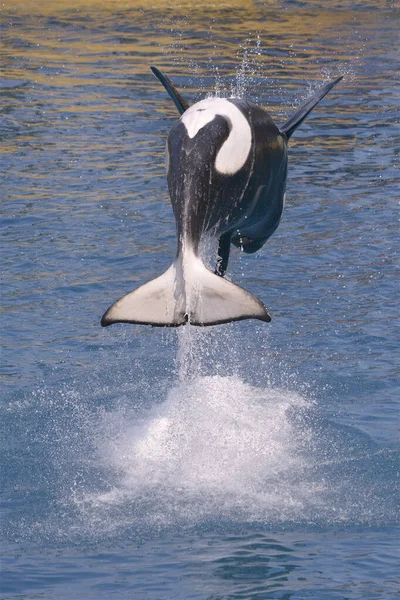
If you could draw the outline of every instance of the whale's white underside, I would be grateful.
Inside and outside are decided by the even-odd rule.
[[[252,140],[252,134],[250,126],[247,120],[241,111],[231,102],[227,99],[217,98],[207,98],[193,105],[182,115],[181,120],[185,125],[189,138],[193,139],[201,129],[213,120],[217,114],[226,119],[230,126],[230,132],[228,137],[220,149],[216,157],[215,169],[222,174],[231,175],[239,171],[244,165],[248,157],[251,148]]]
[[[270,317],[264,305],[252,294],[233,283],[209,271],[199,257],[195,255],[190,247],[185,245],[170,268],[162,275],[131,292],[112,305],[103,318],[106,325],[116,322],[148,323],[157,326],[177,326],[188,322],[194,325],[211,325],[249,318],[254,318],[269,321]]]

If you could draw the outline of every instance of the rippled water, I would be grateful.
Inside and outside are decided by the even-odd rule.
[[[4,7],[1,46],[2,285],[2,476],[3,574],[1,582],[3,598],[212,598],[371,599],[394,598],[397,592],[398,542],[398,261],[399,35],[399,10],[395,2],[324,0],[177,5],[169,2],[15,0]],[[228,276],[263,300],[273,316],[271,324],[248,321],[201,330],[187,327],[172,332],[122,324],[103,330],[98,323],[104,311],[118,297],[166,270],[175,252],[175,228],[164,173],[165,137],[177,117],[175,108],[149,70],[150,63],[166,71],[192,102],[210,93],[245,95],[267,107],[279,124],[321,83],[342,73],[345,77],[291,139],[287,202],[283,223],[260,253],[248,257],[234,251]]]

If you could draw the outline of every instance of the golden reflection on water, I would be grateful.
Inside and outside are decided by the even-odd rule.
[[[49,105],[33,125],[40,126],[39,120],[52,109],[52,97],[56,98],[56,110],[65,113],[85,113],[93,118],[97,110],[103,114],[115,112],[132,114],[132,101],[136,102],[134,109],[136,117],[152,118],[155,111],[168,116],[176,115],[159,84],[150,73],[149,66],[153,63],[170,74],[192,101],[217,88],[223,93],[235,93],[241,80],[242,92],[265,105],[280,120],[325,80],[344,74],[346,79],[330,95],[328,101],[333,103],[336,93],[342,97],[353,84],[362,90],[375,89],[380,76],[378,68],[363,72],[365,60],[379,62],[381,55],[395,47],[397,14],[383,11],[380,0],[373,0],[369,10],[362,10],[362,0],[310,0],[304,4],[282,0],[257,1],[231,0],[227,2],[174,2],[170,0],[58,0],[6,0],[3,12],[4,31],[0,43],[1,70],[4,81],[19,81],[19,90],[41,90],[41,101]],[[353,109],[334,116],[335,122],[345,128],[354,124]],[[154,97],[164,98],[163,102],[155,107]],[[338,143],[330,136],[324,143]]]
[[[189,67],[193,73],[206,73],[217,63],[223,75],[237,67],[244,52],[253,47],[249,59],[255,69],[258,63],[269,63],[263,67],[280,80],[283,74],[289,80],[293,69],[302,69],[308,80],[321,80],[321,66],[316,70],[315,63],[330,64],[340,55],[341,67],[351,61],[353,65],[360,59],[366,31],[376,24],[377,14],[375,10],[361,12],[354,10],[362,2],[336,1],[334,11],[330,0],[310,0],[306,8],[276,0],[265,2],[234,0],[227,2],[174,2],[170,0],[67,0],[55,2],[51,0],[7,0],[3,6],[5,31],[1,45],[3,71],[7,77],[18,77],[17,67],[13,66],[19,56],[27,56],[38,83],[43,83],[56,75],[58,86],[80,84],[77,80],[93,74],[92,63],[102,56],[115,61],[116,55],[121,57],[116,73],[124,72],[133,75],[148,74],[148,63],[156,63],[163,68],[172,67],[175,74],[185,76]],[[41,73],[40,67],[58,68],[57,74]],[[261,39],[262,47],[259,53],[255,51],[256,39]],[[65,71],[74,67],[73,76]]]

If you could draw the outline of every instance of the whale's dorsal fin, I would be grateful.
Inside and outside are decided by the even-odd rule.
[[[189,108],[189,104],[180,94],[167,76],[163,74],[160,70],[153,66],[149,67],[153,73],[156,77],[162,84],[166,90],[173,101],[181,115]]]
[[[304,120],[313,109],[324,97],[344,76],[340,76],[333,81],[326,84],[291,116],[288,120],[280,129],[281,133],[284,133],[288,140],[297,128]]]

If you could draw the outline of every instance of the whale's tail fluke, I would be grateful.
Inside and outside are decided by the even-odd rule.
[[[253,318],[268,322],[271,318],[262,302],[250,293],[237,285],[224,279],[208,270],[199,257],[187,252],[184,261],[180,255],[164,274],[124,296],[110,307],[103,316],[101,322],[102,326],[108,326],[114,323],[146,324],[163,327],[175,327],[188,323],[199,326],[207,326]]]
[[[280,131],[285,134],[288,140],[294,132],[313,109],[325,96],[338,82],[342,80],[343,76],[341,76],[328,83],[318,90],[319,91],[308,100],[292,115],[284,125],[280,127]]]

